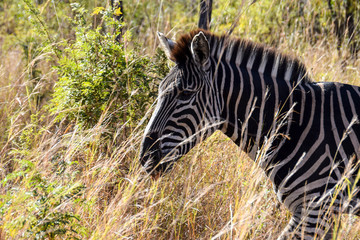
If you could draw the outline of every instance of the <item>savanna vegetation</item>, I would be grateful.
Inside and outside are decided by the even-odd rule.
[[[275,239],[288,221],[289,214],[278,202],[264,173],[228,139],[218,132],[184,156],[170,173],[155,181],[144,172],[138,161],[139,146],[144,128],[156,97],[157,85],[172,65],[158,47],[157,30],[174,39],[180,33],[196,28],[199,14],[199,1],[181,1],[140,0],[124,1],[121,9],[113,1],[37,0],[6,0],[0,3],[0,239],[244,239]],[[211,30],[222,34],[233,28],[232,35],[271,45],[283,52],[298,56],[304,62],[315,81],[336,81],[360,85],[360,61],[358,57],[360,46],[360,4],[357,0],[299,1],[262,0],[258,1],[213,0]],[[337,221],[337,239],[360,239],[359,218],[343,215]]]

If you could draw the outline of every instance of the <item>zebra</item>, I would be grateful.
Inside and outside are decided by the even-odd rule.
[[[267,46],[225,35],[217,35],[202,29],[198,29],[182,35],[174,42],[161,33],[157,33],[161,45],[167,57],[176,64],[159,84],[159,95],[154,111],[145,131],[140,151],[140,162],[152,176],[158,176],[172,168],[174,162],[187,153],[192,148],[217,130],[221,131],[231,139],[259,165],[271,181],[278,199],[293,214],[288,224],[277,239],[331,239],[333,235],[333,214],[346,213],[360,215],[359,169],[360,149],[360,125],[357,117],[360,113],[360,87],[334,82],[313,82],[303,63],[298,59]]]

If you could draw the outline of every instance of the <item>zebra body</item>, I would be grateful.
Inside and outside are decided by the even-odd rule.
[[[201,30],[196,30],[181,37],[176,43],[159,34],[160,41],[167,55],[177,64],[160,84],[158,102],[146,130],[140,155],[142,163],[150,173],[163,172],[170,168],[174,162],[199,142],[209,136],[216,130],[221,130],[246,152],[265,172],[272,182],[279,201],[283,203],[293,215],[291,221],[278,239],[313,239],[317,237],[331,238],[331,214],[342,212],[349,212],[359,215],[360,195],[357,189],[360,152],[360,126],[357,118],[360,114],[360,87],[333,82],[317,83],[311,81],[302,63],[296,59],[282,54],[260,45],[226,36],[217,36]],[[350,194],[346,187],[353,189]]]

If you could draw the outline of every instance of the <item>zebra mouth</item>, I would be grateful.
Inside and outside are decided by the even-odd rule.
[[[171,147],[161,146],[161,140],[156,132],[147,135],[144,139],[141,150],[140,155],[141,164],[143,165],[147,173],[156,178],[157,178],[163,174],[169,172],[172,168],[175,161],[179,158],[179,154],[180,150],[177,146],[175,147]]]
[[[170,151],[166,151],[162,152],[162,158],[161,160],[156,168],[156,170],[160,171],[162,173],[166,173],[170,171],[173,167],[174,163],[180,158],[178,155],[178,151],[168,150]]]
[[[163,175],[171,171],[173,167],[175,162],[181,157],[179,156],[178,155],[178,151],[168,150],[170,151],[165,151],[160,154],[162,156],[160,161],[156,164],[150,164],[153,166],[149,166],[147,169],[148,173],[155,179],[157,179]]]

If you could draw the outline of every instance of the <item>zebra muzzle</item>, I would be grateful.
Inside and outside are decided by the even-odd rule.
[[[142,166],[144,166],[147,172],[150,174],[155,171],[159,171],[155,168],[159,163],[162,157],[158,135],[157,133],[153,132],[154,133],[147,134],[144,138],[140,154],[140,159]]]
[[[172,167],[175,160],[168,156],[171,154],[166,154],[161,151],[160,145],[160,141],[156,132],[148,134],[144,137],[143,143],[141,148],[140,159],[141,163],[144,167],[148,174],[150,174],[154,179],[158,179],[162,174],[169,171]]]

